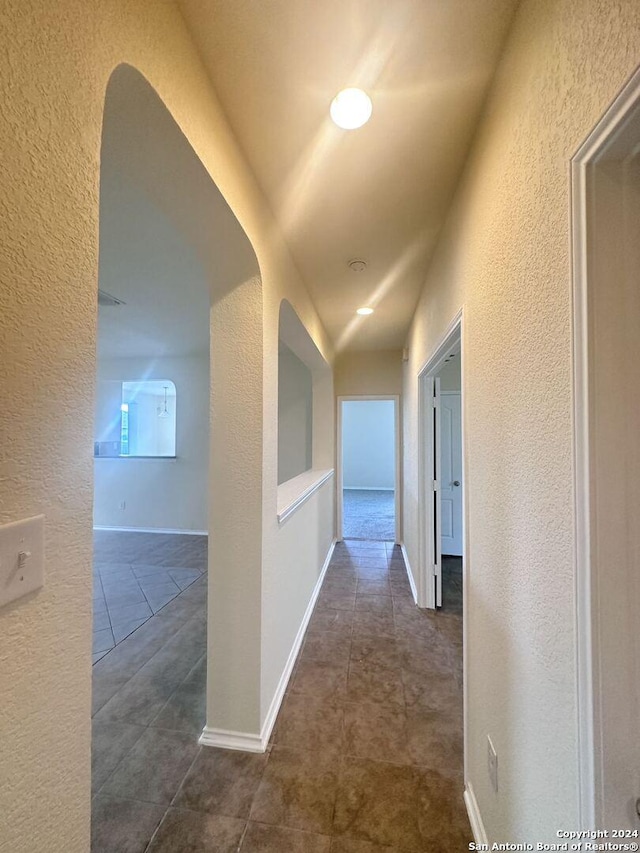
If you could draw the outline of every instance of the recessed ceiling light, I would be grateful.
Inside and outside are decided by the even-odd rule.
[[[374,313],[374,309],[369,307],[362,307],[358,309],[357,310],[356,314],[364,316],[370,315]]]
[[[347,88],[338,93],[331,104],[330,111],[331,118],[338,127],[348,130],[360,128],[368,121],[372,113],[372,103],[370,98],[363,90],[356,88]]]

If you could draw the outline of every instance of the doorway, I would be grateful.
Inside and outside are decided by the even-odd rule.
[[[338,539],[375,540],[399,543],[399,403],[398,396],[379,396],[375,397],[338,397]]]
[[[574,352],[576,544],[576,617],[580,762],[581,825],[589,828],[640,831],[640,745],[637,735],[640,718],[640,575],[638,571],[640,496],[640,398],[636,368],[640,354],[640,292],[637,285],[640,260],[640,69],[631,79],[572,160],[574,303]]]
[[[419,473],[420,561],[418,603],[420,607],[439,608],[459,614],[463,611],[463,579],[465,544],[462,364],[461,328],[462,318],[460,314],[419,374],[420,469]]]
[[[442,576],[441,595],[438,604],[448,612],[462,613],[463,527],[462,484],[462,422],[460,352],[453,350],[445,359],[445,363],[437,375],[439,391],[439,440],[437,450],[440,456],[437,462],[440,503],[440,517],[439,532]]]

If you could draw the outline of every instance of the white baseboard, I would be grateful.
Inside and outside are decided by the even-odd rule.
[[[467,782],[465,786],[464,799],[474,839],[477,845],[488,845],[487,834],[482,819],[474,792],[470,782]]]
[[[334,539],[329,548],[324,563],[313,591],[273,697],[259,735],[205,727],[199,739],[199,743],[203,745],[254,752],[265,752],[290,678],[323,582],[334,551],[337,540]]]
[[[351,487],[343,486],[343,491],[349,491],[353,490],[360,491],[378,491],[393,492],[396,490],[392,487],[376,487],[378,486],[370,487],[361,486]]]
[[[322,568],[301,623],[266,716],[262,729],[261,736],[266,749],[274,725],[295,663],[298,655],[327,570],[336,545],[335,538],[329,548]]]
[[[132,527],[114,526],[94,525],[92,530],[97,531],[134,532],[149,533],[175,534],[208,536],[208,532],[203,530],[183,529],[161,528]]]
[[[260,753],[265,752],[265,746],[260,735],[232,731],[220,729],[205,727],[199,738],[199,744],[206,746]]]
[[[414,602],[418,605],[418,594],[410,564],[407,551],[404,543],[401,543],[401,548],[404,560],[408,578]]]

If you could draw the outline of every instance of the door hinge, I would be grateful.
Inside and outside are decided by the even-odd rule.
[[[432,481],[433,485],[433,491],[438,491],[440,487],[439,485],[439,481],[435,480]]]

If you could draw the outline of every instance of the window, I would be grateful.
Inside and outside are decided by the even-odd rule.
[[[98,401],[96,423],[98,437],[95,443],[95,455],[102,457],[176,457],[176,404],[177,400],[175,384],[169,380],[153,380],[123,381],[103,380],[98,383]]]

